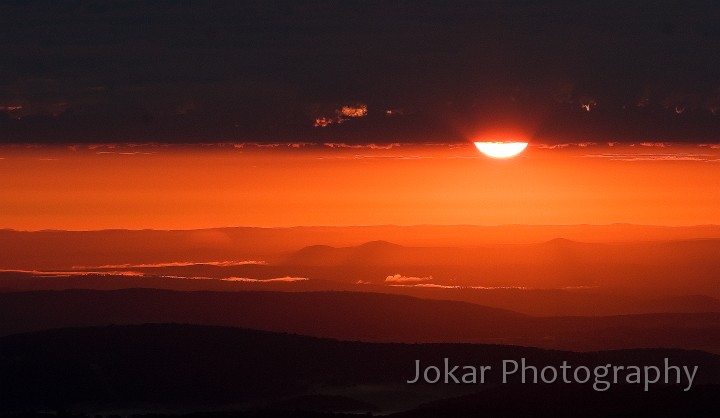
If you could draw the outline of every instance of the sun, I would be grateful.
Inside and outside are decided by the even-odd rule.
[[[474,142],[475,146],[484,154],[490,157],[501,159],[514,157],[522,152],[528,146],[528,142]]]

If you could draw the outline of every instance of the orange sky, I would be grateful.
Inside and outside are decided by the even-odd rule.
[[[507,160],[494,160],[483,156],[470,144],[458,146],[440,145],[402,145],[386,149],[370,146],[353,148],[341,145],[285,145],[261,147],[253,145],[171,146],[25,147],[0,147],[0,227],[26,230],[49,229],[87,230],[114,228],[188,229],[224,226],[254,226],[412,224],[603,224],[619,222],[665,225],[720,224],[720,149],[716,146],[658,144],[570,146],[550,148],[533,143],[521,156]]]

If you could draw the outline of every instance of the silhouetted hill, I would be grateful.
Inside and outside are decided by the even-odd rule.
[[[600,316],[657,313],[691,313],[720,312],[720,299],[701,294],[657,295],[651,292],[638,294],[621,292],[600,288],[580,288],[540,289],[509,287],[464,287],[390,286],[386,283],[349,282],[317,278],[293,282],[265,280],[280,277],[285,277],[298,272],[296,268],[261,265],[247,265],[231,267],[204,265],[151,267],[143,268],[145,275],[125,275],[115,272],[71,274],[20,272],[0,272],[0,292],[16,292],[42,290],[90,289],[97,290],[115,290],[135,288],[162,289],[184,291],[274,291],[297,292],[322,291],[356,291],[405,295],[426,299],[464,301],[491,307],[515,311],[530,315],[553,316]],[[214,277],[253,277],[260,281],[239,281],[216,279],[194,279],[194,277],[205,277],[209,274]],[[324,273],[330,276],[335,268],[331,268]],[[383,266],[379,274],[389,270]]]
[[[281,410],[292,410],[324,412],[333,412],[364,413],[380,411],[380,408],[372,404],[354,399],[346,396],[328,395],[306,395],[288,399],[273,405],[273,408]]]
[[[370,249],[389,249],[400,248],[403,246],[384,240],[376,240],[370,241],[365,243],[358,246],[359,248]]]
[[[583,386],[555,385],[553,386],[531,387],[524,388],[521,397],[512,387],[500,387],[454,399],[443,400],[424,405],[415,410],[390,415],[399,418],[475,418],[479,416],[501,417],[574,418],[580,416],[584,418],[605,418],[609,417],[626,418],[675,418],[679,417],[710,418],[717,417],[720,412],[720,403],[716,400],[720,394],[720,385],[711,385],[701,386],[690,392],[684,392],[671,388],[661,388],[651,393],[643,392],[641,388],[623,387],[613,392],[599,393]]]
[[[458,249],[454,248],[439,248],[407,247],[380,240],[368,242],[357,246],[339,248],[323,245],[315,245],[302,248],[276,264],[292,266],[339,266],[348,265],[358,269],[367,266],[404,266],[416,264],[423,265],[446,262],[457,257]]]
[[[462,335],[469,339],[476,335],[504,335],[501,327],[509,322],[521,322],[526,315],[462,302],[426,300],[404,296],[375,293],[339,292],[181,292],[145,289],[128,289],[115,291],[98,291],[80,290],[7,293],[0,294],[0,335],[26,331],[72,326],[79,326],[165,322],[236,326],[337,338],[376,341],[443,341],[454,340]]]
[[[572,350],[591,350],[654,347],[684,348],[720,352],[720,313],[686,314],[653,314],[598,317],[534,317],[464,302],[429,300],[391,294],[346,292],[181,292],[145,289],[129,289],[114,291],[74,290],[7,293],[0,294],[0,335],[29,331],[72,326],[90,326],[116,324],[175,323],[233,326],[342,339],[381,342],[465,342],[510,344]]]
[[[178,411],[199,410],[233,405],[237,408],[285,406],[304,399],[344,399],[341,410],[354,400],[354,406],[408,409],[418,404],[486,389],[501,384],[501,364],[503,360],[526,358],[530,364],[559,366],[564,360],[573,366],[622,365],[662,365],[665,357],[671,359],[672,364],[699,366],[692,390],[703,391],[699,385],[717,383],[720,378],[720,356],[705,353],[676,350],[633,350],[587,353],[548,351],[530,348],[489,345],[445,344],[416,345],[345,342],[241,329],[179,325],[144,325],[63,329],[1,337],[0,343],[0,410],[47,408],[102,411],[109,409],[141,410],[170,409]],[[444,357],[459,365],[491,365],[493,373],[487,373],[485,384],[406,384],[415,375],[415,359],[426,365],[442,365]],[[506,400],[513,402],[522,401],[535,391],[517,380],[507,384]],[[578,391],[570,385],[561,385],[561,393],[573,394]],[[606,393],[623,392],[621,386],[615,386]],[[673,386],[667,391],[683,393],[681,387]],[[652,395],[662,387],[655,384],[650,390]],[[307,401],[306,408],[319,408]]]
[[[704,295],[686,295],[684,296],[680,296],[668,297],[651,301],[650,304],[655,305],[654,307],[648,307],[648,309],[654,309],[659,311],[666,308],[663,307],[672,306],[676,308],[675,312],[690,312],[691,309],[697,309],[709,312],[720,312],[720,299]]]
[[[720,239],[709,239],[659,242],[595,243],[577,242],[560,238],[543,243],[459,248],[453,247],[408,247],[386,244],[373,244],[339,248],[320,246],[307,248],[275,263],[275,267],[288,269],[303,277],[349,282],[353,283],[357,281],[381,283],[390,275],[398,274],[416,277],[432,278],[432,284],[443,286],[549,288],[594,288],[607,289],[627,294],[664,295],[703,294],[718,297],[717,273],[720,269]]]

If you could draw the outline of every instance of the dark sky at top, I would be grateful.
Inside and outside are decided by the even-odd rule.
[[[7,143],[42,142],[193,142],[238,141],[461,142],[484,130],[511,126],[520,128],[539,141],[661,141],[720,142],[720,6],[718,2],[536,1],[348,1],[134,2],[104,1],[29,1],[0,3],[0,141]],[[342,106],[360,107],[368,106],[365,117],[342,117]],[[313,127],[315,119],[324,117],[332,123],[325,127]]]

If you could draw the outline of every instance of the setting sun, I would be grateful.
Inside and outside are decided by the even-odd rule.
[[[516,156],[524,150],[528,146],[528,142],[474,142],[475,146],[484,154],[493,158],[508,158]]]

